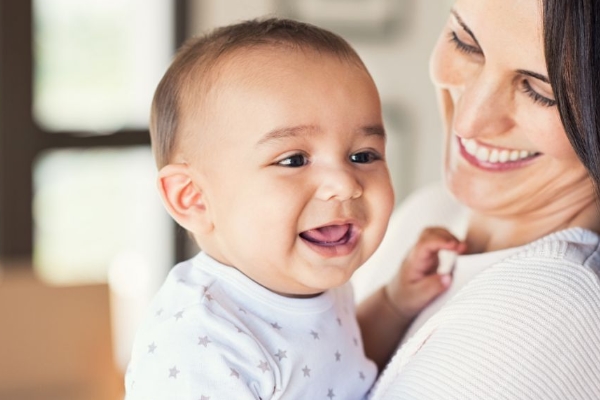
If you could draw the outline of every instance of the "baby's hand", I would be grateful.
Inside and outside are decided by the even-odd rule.
[[[436,272],[439,262],[438,254],[440,250],[449,250],[460,254],[466,252],[466,244],[460,241],[444,228],[435,227],[425,229],[416,244],[403,262],[399,271],[385,289],[388,298],[395,309],[403,318],[412,319],[435,298],[442,293],[449,287],[452,278],[450,274],[441,275]]]

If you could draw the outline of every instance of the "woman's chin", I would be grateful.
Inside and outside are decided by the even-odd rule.
[[[502,204],[507,202],[502,198],[505,198],[499,192],[498,187],[488,182],[477,181],[474,179],[465,179],[465,177],[456,176],[451,173],[445,173],[445,183],[446,187],[450,193],[459,203],[476,212],[493,213],[502,209]]]
[[[514,180],[508,178],[508,173],[491,173],[475,167],[462,158],[454,149],[448,149],[444,167],[444,172],[445,186],[453,197],[461,204],[476,212],[480,212],[494,214],[502,213],[506,210],[512,208],[519,202],[522,195],[517,189],[515,194]]]

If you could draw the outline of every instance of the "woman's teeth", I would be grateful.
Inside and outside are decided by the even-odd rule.
[[[538,154],[539,153],[522,150],[492,149],[480,145],[473,139],[458,138],[468,153],[477,158],[480,162],[500,163],[513,162],[522,160]]]

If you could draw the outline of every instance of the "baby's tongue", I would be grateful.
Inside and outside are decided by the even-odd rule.
[[[347,233],[350,228],[349,223],[344,225],[332,225],[310,230],[302,233],[302,237],[310,241],[317,242],[336,242],[341,240]]]

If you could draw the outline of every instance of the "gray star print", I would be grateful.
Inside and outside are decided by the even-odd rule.
[[[313,330],[312,329],[310,333],[316,341],[317,340],[319,339],[319,334]]]
[[[282,351],[284,350],[279,349],[277,354],[276,352],[275,356],[279,359],[280,363],[283,358],[287,358],[287,354],[286,356],[287,351]]]
[[[342,327],[342,322],[340,318],[339,317],[336,319],[340,327],[341,325]]]
[[[306,377],[310,377],[311,368],[310,370],[308,367],[309,366],[305,366],[302,370],[303,372],[303,376]]]
[[[363,372],[361,370],[359,373],[359,377],[361,380],[365,380],[366,377],[365,376]]]
[[[205,293],[205,296],[208,301],[212,301],[213,299],[213,297],[209,294],[211,293]]]
[[[162,314],[163,310],[162,308],[156,311],[156,316],[160,316]]]
[[[178,374],[181,372],[174,366],[174,367],[169,369],[169,378],[173,377],[174,378],[176,379]]]
[[[333,389],[328,389],[328,392],[327,397],[331,399],[333,399],[334,396],[335,398],[335,395]]]
[[[176,321],[182,318],[183,316],[183,311],[180,311],[176,313],[175,316]]]
[[[152,353],[153,354],[157,347],[153,341],[149,346],[148,344],[148,353]]]
[[[201,345],[205,347],[206,348],[209,343],[213,343],[212,342],[208,337],[209,336],[205,336],[203,337],[199,337],[198,340],[198,345]]]
[[[341,357],[341,353],[340,355],[339,351],[336,351],[335,356],[336,362],[339,362]]]
[[[271,323],[271,325],[274,329],[279,330],[283,329],[281,328],[283,327],[279,326],[277,322],[273,323]]]
[[[263,371],[263,373],[271,369],[266,361],[260,361],[259,365],[257,367]]]

